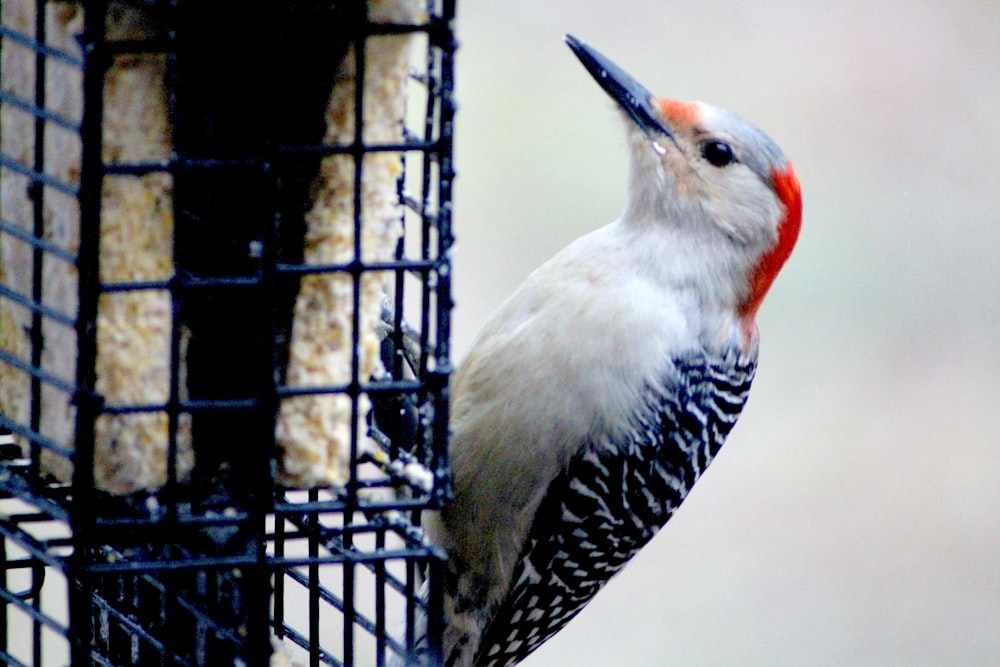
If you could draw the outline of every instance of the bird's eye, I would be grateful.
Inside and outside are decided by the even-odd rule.
[[[716,167],[724,167],[736,161],[736,157],[731,146],[723,141],[715,140],[710,140],[701,143],[701,153],[704,159],[710,164]]]

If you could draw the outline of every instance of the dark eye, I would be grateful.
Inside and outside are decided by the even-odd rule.
[[[710,140],[701,143],[701,152],[704,159],[712,165],[720,168],[728,165],[737,160],[731,146],[723,141],[715,140]]]

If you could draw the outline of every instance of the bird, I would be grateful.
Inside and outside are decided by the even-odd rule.
[[[499,667],[517,664],[567,624],[671,517],[713,460],[743,409],[756,371],[759,345],[757,311],[797,241],[802,219],[801,189],[791,161],[763,131],[735,114],[702,102],[658,98],[596,49],[567,34],[565,42],[624,114],[630,167],[627,200],[622,217],[577,239],[532,273],[484,324],[451,382],[449,446],[454,497],[425,522],[429,536],[448,552],[441,659],[446,667]]]

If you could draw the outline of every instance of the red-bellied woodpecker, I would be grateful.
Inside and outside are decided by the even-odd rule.
[[[486,323],[453,381],[451,454],[455,496],[428,528],[449,553],[452,578],[446,585],[444,663],[450,667],[514,665],[562,628],[672,515],[708,466],[741,413],[755,372],[758,346],[757,309],[796,241],[801,221],[800,187],[792,167],[778,147],[755,126],[728,112],[703,103],[658,99],[597,51],[569,36],[568,45],[627,116],[631,171],[627,206],[621,219],[580,238],[535,271]]]

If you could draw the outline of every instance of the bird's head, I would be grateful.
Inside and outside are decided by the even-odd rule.
[[[731,275],[739,315],[746,329],[755,329],[755,315],[765,295],[792,250],[800,229],[802,208],[800,186],[792,166],[778,146],[756,126],[729,112],[701,102],[689,102],[658,98],[596,50],[568,35],[567,43],[598,82],[628,116],[631,164],[630,196],[624,220],[633,225],[669,226],[673,238],[693,248],[716,248],[721,270]]]

